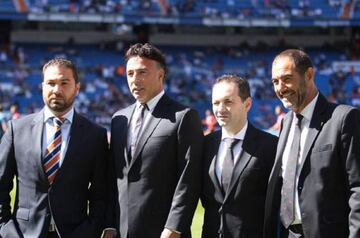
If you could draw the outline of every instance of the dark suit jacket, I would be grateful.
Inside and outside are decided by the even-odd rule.
[[[121,238],[131,237],[136,238],[159,238],[164,227],[181,232],[183,237],[190,237],[190,227],[193,215],[198,199],[200,187],[200,167],[203,138],[200,119],[195,111],[181,105],[164,95],[159,101],[151,115],[151,119],[141,135],[133,157],[129,163],[127,148],[127,134],[130,119],[136,104],[115,113],[112,121],[111,138],[111,155],[115,176],[111,179],[115,196],[113,205],[110,209],[110,221],[109,226],[119,229]],[[111,215],[112,211],[116,213]]]
[[[299,196],[303,229],[306,238],[327,238],[360,237],[360,111],[350,106],[331,104],[320,94],[316,103],[303,153],[303,162],[300,167],[300,175],[297,189]],[[280,195],[282,183],[281,168],[283,152],[287,141],[293,114],[289,112],[284,119],[280,135],[275,164],[269,181],[266,205],[264,238],[274,238],[280,226],[279,217]]]
[[[42,158],[43,111],[9,122],[9,128],[0,143],[0,236],[9,238],[24,237],[46,237],[49,227],[51,214],[52,214],[61,237],[99,237],[103,227],[106,191],[104,184],[106,180],[106,168],[108,144],[107,143],[106,130],[98,126],[76,113],[74,115],[67,151],[62,164],[51,187],[50,187],[41,162]],[[13,186],[13,178],[16,174],[16,197],[14,210],[11,214],[9,193]]]
[[[221,131],[214,132],[205,137],[204,151],[203,182],[201,197],[202,204],[205,210],[202,238],[235,237],[251,238],[262,237],[265,199],[268,178],[275,158],[277,138],[274,136],[255,128],[249,122],[242,146],[242,152],[238,160],[235,165],[229,188],[224,197],[220,184],[215,171],[216,159],[222,135]]]

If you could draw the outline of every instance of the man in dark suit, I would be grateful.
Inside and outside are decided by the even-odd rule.
[[[205,137],[203,169],[203,184],[201,196],[201,201],[205,211],[202,238],[230,238],[234,237],[253,238],[262,238],[264,210],[267,182],[275,158],[277,138],[256,128],[248,121],[247,116],[252,104],[248,82],[242,78],[234,75],[224,75],[217,79],[212,91],[212,102],[214,114],[222,130],[210,134]],[[233,142],[229,146],[229,140]]]
[[[201,128],[201,122],[196,112],[170,99],[164,92],[164,83],[166,72],[165,58],[157,48],[148,44],[136,44],[130,47],[126,54],[125,59],[127,63],[126,70],[128,85],[132,94],[136,100],[134,104],[115,113],[112,120],[110,151],[114,170],[114,175],[110,183],[113,187],[115,197],[113,206],[110,207],[109,226],[118,229],[121,238],[165,238],[190,237],[190,227],[194,211],[196,207],[200,190],[200,166],[203,138]],[[104,237],[112,237],[113,233],[109,230]]]
[[[73,104],[80,88],[80,84],[75,66],[72,62],[64,59],[54,59],[46,63],[43,68],[43,81],[42,85],[45,108],[39,112],[11,121],[0,145],[0,237],[7,238],[34,238],[49,238],[60,237],[64,238],[79,237],[99,237],[103,228],[106,192],[105,188],[107,155],[108,148],[106,130],[91,122],[74,111]],[[15,204],[12,213],[10,206],[10,198],[9,194],[13,187],[13,179],[16,175],[16,187]]]
[[[272,79],[275,92],[285,107],[291,110],[284,117],[280,134],[275,163],[269,181],[266,204],[264,238],[285,237],[328,238],[360,237],[360,111],[350,106],[333,104],[326,101],[325,97],[318,91],[314,81],[314,67],[308,55],[304,51],[291,49],[281,52],[274,60],[272,66]]]

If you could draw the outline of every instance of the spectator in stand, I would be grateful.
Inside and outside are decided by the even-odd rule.
[[[18,104],[15,103],[11,105],[10,108],[11,118],[12,120],[17,119],[19,119],[21,115],[18,110],[19,110],[19,108]]]
[[[205,112],[205,119],[201,122],[206,126],[206,130],[204,131],[204,135],[206,135],[210,133],[215,131],[217,122],[215,117],[212,113],[211,110],[207,109]]]
[[[4,112],[3,111],[3,106],[4,105],[0,104],[0,142],[1,140],[1,139],[7,128],[6,123],[7,119],[6,121],[6,116]]]
[[[275,114],[277,118],[275,124],[272,125],[269,129],[269,130],[278,132],[279,131],[281,126],[281,122],[286,114],[283,110],[281,106],[279,105],[278,104],[275,108]]]

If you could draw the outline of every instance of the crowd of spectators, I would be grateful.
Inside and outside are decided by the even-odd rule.
[[[291,0],[249,0],[245,1],[229,0],[197,0],[135,0],[69,0],[71,1],[55,0],[51,1],[47,0],[28,0],[28,10],[33,13],[63,12],[76,13],[116,13],[127,14],[137,16],[172,16],[211,17],[234,18],[243,19],[250,18],[270,18],[277,19],[300,18],[336,18],[340,17],[343,5],[349,0],[330,0],[327,2],[319,2],[307,0],[289,1]]]
[[[132,98],[127,87],[124,63],[122,59],[123,51],[96,46],[89,47],[98,62],[104,62],[109,53],[114,54],[115,60],[111,60],[112,63],[92,63],[83,54],[78,46],[67,47],[43,45],[37,46],[42,56],[41,60],[34,63],[34,57],[31,52],[32,45],[14,45],[1,48],[0,53],[0,76],[4,79],[0,83],[0,99],[3,113],[10,115],[10,106],[14,104],[19,105],[21,114],[25,114],[40,110],[43,105],[41,98],[41,65],[52,57],[65,57],[71,59],[79,66],[82,88],[76,103],[76,107],[79,112],[86,114],[93,120],[109,128],[112,114],[117,110],[131,104]],[[278,102],[273,92],[270,68],[274,50],[263,50],[253,49],[245,46],[237,48],[227,47],[168,47],[161,47],[166,54],[166,59],[170,69],[166,81],[166,91],[173,97],[185,104],[197,109],[204,120],[204,129],[212,130],[214,126],[210,116],[206,122],[205,115],[212,116],[209,112],[205,114],[206,109],[211,109],[211,89],[215,79],[222,74],[237,74],[249,80],[252,95],[255,103],[250,113],[250,119],[257,125],[263,128],[269,128],[276,120],[274,113],[274,107]],[[327,83],[320,83],[324,88],[329,100],[360,106],[360,74],[355,71],[349,72],[337,71],[332,68],[332,60],[350,60],[345,52],[333,52],[329,49],[323,50],[318,49],[310,52],[316,66],[317,72]]]

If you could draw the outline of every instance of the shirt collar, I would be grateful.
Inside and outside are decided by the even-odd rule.
[[[150,112],[152,112],[157,104],[161,98],[165,93],[165,92],[163,89],[160,93],[148,101],[146,104]],[[136,103],[136,107],[139,107],[141,103],[137,101]]]
[[[65,119],[64,123],[69,122],[71,124],[73,120],[74,113],[74,109],[73,107],[62,117]],[[45,106],[44,111],[44,122],[48,121],[51,118],[56,116],[50,111],[50,110],[47,106]]]
[[[313,110],[314,111],[317,99],[318,99],[319,93],[317,93],[317,94],[313,100],[299,113],[308,121],[310,121],[313,114]]]
[[[231,136],[225,131],[227,130],[222,129],[222,139],[221,137],[222,141],[224,138],[235,138],[240,140],[244,140],[245,134],[248,127],[248,122],[246,121],[245,125],[243,127],[238,133],[233,136]]]

